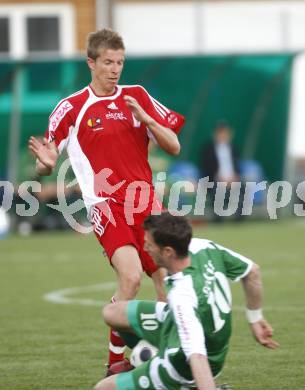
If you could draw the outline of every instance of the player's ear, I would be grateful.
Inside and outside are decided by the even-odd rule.
[[[93,71],[95,68],[95,60],[91,59],[93,58],[87,57],[87,63],[90,70]]]
[[[176,254],[175,250],[171,247],[170,246],[166,246],[162,248],[163,252],[163,256],[164,255],[167,257],[172,257],[172,256],[176,255]]]

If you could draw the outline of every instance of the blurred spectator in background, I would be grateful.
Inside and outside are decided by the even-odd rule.
[[[39,201],[39,211],[33,216],[21,216],[16,213],[12,213],[12,223],[14,228],[22,235],[28,235],[34,230],[48,230],[67,229],[69,226],[63,215],[55,209],[48,207],[48,204],[58,205],[58,180],[61,180],[64,187],[64,196],[68,205],[81,197],[81,193],[78,184],[67,187],[66,183],[71,183],[75,178],[71,168],[68,169],[64,177],[59,178],[58,173],[62,162],[67,158],[67,154],[63,153],[59,163],[51,176],[40,176],[36,173],[35,162],[28,149],[20,150],[20,164],[18,174],[17,186],[15,187],[12,210],[16,210],[16,205],[24,204],[26,208],[29,208],[28,201],[28,192]],[[37,192],[32,191],[32,187],[23,189],[19,186],[26,181],[36,181],[41,183],[41,191]]]
[[[242,217],[242,211],[244,192],[245,187],[241,179],[238,165],[239,155],[232,143],[232,130],[227,121],[223,120],[218,122],[214,130],[214,136],[213,141],[204,146],[202,152],[202,171],[204,176],[208,176],[210,181],[214,182],[214,185],[210,192],[211,197],[214,220],[218,222],[223,221],[223,218],[217,212],[217,207],[215,207],[215,200],[218,183],[222,182],[226,183],[226,188],[223,207],[227,207],[231,196],[239,196],[237,209],[235,213],[235,220],[240,220]],[[231,191],[231,184],[234,182],[241,182],[241,187],[239,192]]]

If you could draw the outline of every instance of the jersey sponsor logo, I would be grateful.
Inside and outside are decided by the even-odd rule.
[[[168,115],[167,120],[169,124],[173,126],[177,124],[178,120],[178,119],[177,115],[176,115],[172,113]]]
[[[88,119],[87,124],[87,125],[93,129],[93,131],[96,131],[101,130],[104,128],[101,126],[102,122],[101,118],[98,118],[92,117]]]
[[[209,295],[213,287],[213,283],[215,279],[215,275],[216,269],[210,259],[207,263],[207,264],[204,265],[205,271],[203,274],[204,279],[205,281],[205,285],[203,289],[203,292],[206,297],[209,297]]]
[[[63,101],[58,107],[50,117],[49,122],[49,130],[51,131],[55,131],[58,126],[63,118],[65,117],[66,113],[72,109],[73,107],[69,101]]]
[[[204,265],[205,269],[203,276],[205,283],[203,289],[203,293],[207,298],[207,302],[210,306],[214,325],[214,333],[215,333],[222,329],[225,324],[225,320],[222,318],[223,314],[227,314],[231,312],[232,298],[230,288],[226,277],[223,273],[216,271],[216,270],[211,260],[209,260],[207,264]]]
[[[108,109],[117,110],[118,110],[118,108],[115,103],[116,102],[114,102],[110,103],[107,107]]]
[[[124,114],[123,112],[114,113],[112,112],[108,112],[106,115],[106,119],[109,120],[109,119],[118,120],[127,120],[127,118]]]

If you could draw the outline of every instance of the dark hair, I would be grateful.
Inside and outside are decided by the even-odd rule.
[[[147,217],[144,222],[144,230],[148,231],[151,233],[156,244],[161,247],[169,246],[173,248],[176,252],[178,258],[185,258],[188,254],[188,249],[192,236],[192,228],[190,224],[186,218],[181,216],[173,216],[168,212],[164,212],[160,215],[152,215]]]
[[[101,48],[117,50],[121,49],[125,50],[125,48],[122,37],[116,32],[110,29],[104,29],[93,32],[88,35],[87,42],[87,56],[92,59],[96,60],[100,53],[99,54]]]
[[[216,131],[214,132],[223,131],[225,129],[231,130],[231,127],[229,121],[226,119],[222,119],[218,120],[216,124],[214,130]]]

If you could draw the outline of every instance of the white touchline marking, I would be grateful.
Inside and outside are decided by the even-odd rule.
[[[81,298],[73,298],[72,295],[77,295],[81,293],[86,293],[90,292],[103,291],[114,290],[117,286],[116,282],[112,281],[113,282],[105,282],[100,284],[84,286],[75,287],[58,290],[47,293],[43,295],[43,299],[49,302],[57,304],[75,304],[87,306],[96,306],[100,307],[108,304],[110,300],[105,301],[101,300]],[[305,307],[301,305],[287,305],[265,306],[264,311],[276,312],[289,311],[304,311]],[[245,306],[237,305],[233,305],[232,310],[238,312],[245,311]],[[144,279],[141,283],[146,286],[150,284],[148,279]]]
[[[50,302],[58,304],[75,304],[89,306],[102,306],[110,302],[108,301],[89,299],[73,298],[72,296],[80,293],[87,292],[103,291],[114,290],[116,287],[116,282],[106,282],[104,283],[95,285],[83,286],[68,288],[54,291],[43,295],[43,299]]]
[[[75,287],[63,289],[58,290],[47,293],[43,295],[43,299],[50,302],[57,304],[75,304],[87,306],[96,306],[100,307],[109,304],[110,300],[105,301],[101,300],[81,298],[73,298],[73,295],[77,295],[81,293],[84,293],[100,291],[106,291],[110,290],[114,291],[117,286],[117,282],[111,281],[113,282],[105,282],[100,284],[84,286]],[[147,286],[151,283],[148,279],[142,279],[142,285]]]

